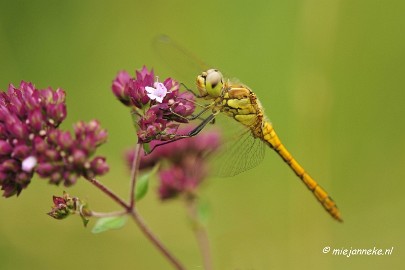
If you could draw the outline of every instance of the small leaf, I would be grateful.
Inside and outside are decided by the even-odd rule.
[[[148,172],[141,175],[137,180],[135,194],[135,200],[138,201],[142,199],[146,194],[148,190],[149,186],[149,180],[151,176],[155,175],[158,169],[159,165],[157,163],[152,170]]]
[[[144,143],[142,144],[144,152],[147,154],[149,154],[151,151],[150,144],[148,143]]]
[[[202,224],[206,226],[208,223],[209,219],[211,215],[211,208],[209,203],[207,202],[199,202],[197,206],[197,215],[198,221]]]
[[[149,185],[149,181],[150,173],[144,173],[146,174],[141,175],[137,181],[136,186],[135,197],[136,201],[138,201],[143,198],[146,194],[148,190]]]
[[[99,233],[113,229],[118,229],[122,228],[125,224],[127,220],[127,216],[123,216],[107,217],[99,218],[94,226],[91,232],[95,234]]]

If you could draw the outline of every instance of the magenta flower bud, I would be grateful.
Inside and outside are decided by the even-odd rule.
[[[7,136],[7,131],[4,124],[2,123],[0,123],[0,139],[5,139],[9,136]]]
[[[71,212],[68,208],[67,205],[63,204],[60,204],[52,208],[52,211],[49,212],[46,214],[54,218],[59,220],[63,219],[67,217],[71,214]]]
[[[172,92],[180,90],[179,89],[179,82],[176,81],[171,78],[167,78],[164,82],[165,83],[163,83],[166,88],[169,91],[167,92]]]
[[[153,69],[150,71],[148,70],[146,66],[143,66],[141,70],[139,71],[138,69],[136,72],[136,76],[137,80],[142,81],[147,85],[153,85],[155,78],[154,72]]]
[[[58,132],[58,135],[56,140],[56,144],[60,146],[61,148],[65,150],[69,149],[74,145],[74,141],[71,135],[68,131],[64,131],[66,132]]]
[[[48,145],[46,141],[42,138],[38,136],[36,136],[33,141],[35,151],[38,153],[43,153],[48,149]],[[56,132],[50,132],[53,134],[57,135]],[[48,139],[49,141],[49,136]]]
[[[145,84],[144,83],[144,82],[131,79],[128,83],[128,92],[132,105],[140,109],[150,101],[150,99],[147,95],[146,90],[145,92],[145,87],[153,85],[153,82],[151,85]]]
[[[54,184],[59,185],[62,180],[63,182],[63,178],[62,175],[59,171],[55,171],[50,174],[51,175],[45,176],[50,178],[49,179],[50,183]]]
[[[66,95],[65,91],[62,89],[58,88],[58,89],[55,90],[57,91],[53,91],[53,101],[57,104],[65,103]]]
[[[15,116],[11,116],[5,121],[7,131],[14,137],[18,139],[26,139],[28,136],[28,131],[27,126],[23,123]]]
[[[12,152],[13,148],[11,146],[7,141],[1,140],[0,141],[0,155],[8,155]]]
[[[76,174],[67,172],[65,172],[63,176],[64,182],[64,186],[69,187],[75,184],[76,183],[78,178]]]
[[[101,129],[96,135],[94,139],[95,140],[95,144],[98,145],[105,143],[107,141],[108,135],[107,131],[103,129]]]
[[[6,181],[2,183],[3,196],[7,198],[12,196],[17,195],[18,196],[21,192],[23,188],[24,187],[22,187],[14,182],[15,181]]]
[[[74,149],[74,150],[71,156],[72,158],[72,163],[76,166],[83,166],[83,165],[86,161],[87,157],[83,150],[78,149]]]
[[[188,116],[189,116],[194,112],[195,108],[195,104],[194,102],[195,98],[193,94],[189,92],[184,92],[179,94],[178,99],[177,97],[178,102],[175,103],[174,108],[175,106],[174,111],[179,114],[185,117]]]
[[[20,185],[20,186],[24,188],[29,184],[32,177],[32,174],[25,172],[20,172],[16,174],[15,178],[15,182]]]
[[[59,129],[50,129],[52,130],[48,131],[47,138],[47,142],[50,144],[57,145],[59,142],[59,136],[61,132]],[[37,138],[36,136],[35,140],[44,140],[41,138]],[[36,142],[35,143],[36,145]]]
[[[29,126],[37,133],[41,130],[42,130],[44,124],[45,124],[41,110],[38,108],[29,112],[28,116]]]
[[[6,107],[6,103],[4,101],[4,96],[7,94],[3,93],[0,93],[0,99],[1,105],[0,110],[0,120],[1,122],[5,122],[8,117],[9,117],[10,113]],[[1,104],[2,102],[4,104]]]
[[[39,163],[36,168],[36,172],[42,177],[47,177],[51,176],[54,171],[54,166],[50,163]]]
[[[11,173],[16,172],[20,169],[20,165],[16,160],[12,159],[8,159],[8,160],[3,161],[0,166],[0,172],[6,172]]]
[[[59,103],[61,104],[51,104],[47,106],[47,112],[48,120],[49,124],[50,124],[55,127],[59,126],[60,123],[65,119],[66,115],[66,105],[63,103]]]
[[[22,160],[27,157],[31,153],[32,149],[28,146],[24,144],[20,144],[20,145],[15,146],[12,152],[11,157]]]
[[[129,98],[127,85],[130,79],[130,75],[126,72],[125,71],[121,71],[114,80],[112,86],[112,90],[114,94],[124,105],[129,106],[130,104],[130,98]]]
[[[41,157],[46,158],[47,161],[55,161],[55,162],[59,160],[60,160],[60,152],[58,150],[54,149],[47,149],[43,154],[42,156],[41,154]]]
[[[104,157],[96,157],[91,161],[90,165],[91,171],[96,175],[102,175],[106,174],[109,170],[109,166],[107,165],[106,160]]]
[[[66,204],[66,200],[62,197],[53,196],[53,202],[55,206],[59,206],[61,204]]]
[[[160,176],[161,183],[159,187],[159,195],[162,200],[173,198],[177,196],[183,189],[184,183],[184,177],[185,179],[184,173],[182,169],[177,167],[173,167],[173,168],[165,170],[162,170],[159,174],[159,178]]]

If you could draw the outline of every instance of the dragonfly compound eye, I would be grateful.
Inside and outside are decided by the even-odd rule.
[[[200,94],[200,97],[206,97],[208,94],[206,88],[206,76],[208,75],[204,72],[198,76],[196,80],[196,84]]]
[[[215,69],[211,69],[207,71],[207,75],[205,79],[205,89],[208,95],[212,97],[219,97],[222,93],[224,83],[223,82],[223,77],[221,73],[217,70]]]

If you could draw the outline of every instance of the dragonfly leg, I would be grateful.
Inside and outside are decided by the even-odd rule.
[[[180,85],[184,87],[187,91],[192,93],[195,97],[199,98],[201,97],[190,88],[187,87],[184,83],[180,83]]]
[[[187,121],[191,121],[197,119],[204,119],[200,116],[202,115],[211,108],[212,104],[210,104],[208,105],[203,107],[203,110],[202,110],[198,113],[196,115],[192,115],[189,117],[185,117],[179,114],[178,114],[171,109],[173,108],[169,108],[170,113],[178,117]]]
[[[213,123],[217,114],[218,113],[212,113],[205,119],[196,127],[187,134],[183,135],[177,135],[179,136],[169,141],[163,142],[156,145],[152,148],[148,154],[152,152],[153,152],[153,150],[160,146],[167,144],[183,139],[193,137],[199,134],[204,128],[208,123]]]

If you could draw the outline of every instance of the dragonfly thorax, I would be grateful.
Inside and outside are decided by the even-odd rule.
[[[198,76],[196,81],[199,92],[201,97],[214,98],[220,97],[222,94],[223,89],[224,85],[223,75],[216,69],[210,69],[208,70],[203,72]]]

